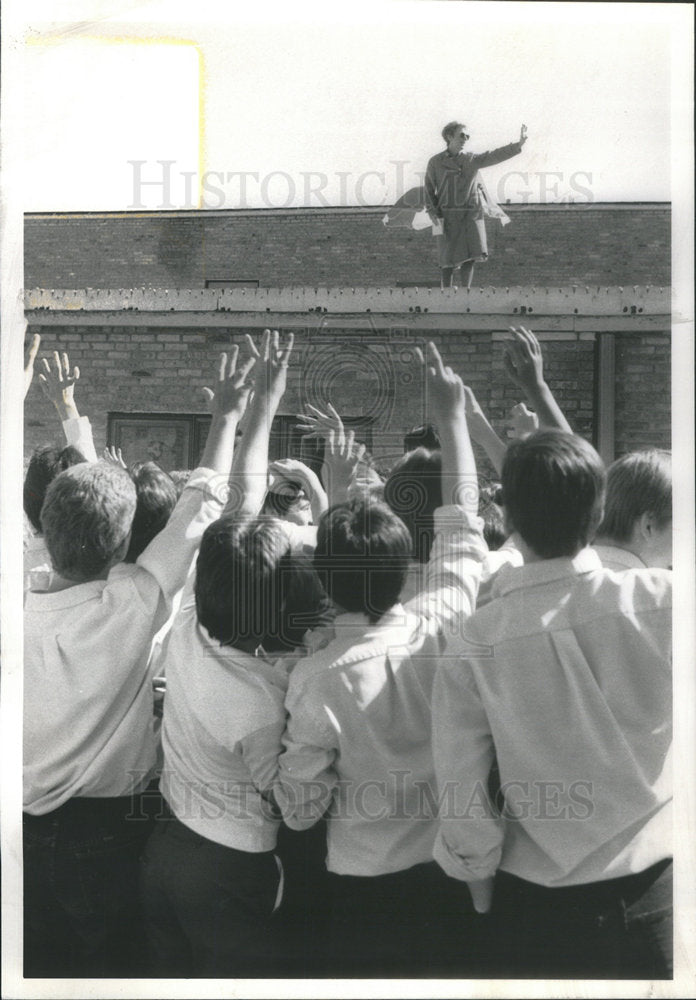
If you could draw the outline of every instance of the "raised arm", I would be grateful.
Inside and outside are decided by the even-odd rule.
[[[329,506],[345,502],[348,498],[349,489],[352,483],[355,470],[365,454],[365,445],[356,443],[353,429],[346,432],[342,419],[332,404],[328,402],[326,412],[322,412],[316,407],[309,405],[308,409],[314,411],[300,416],[302,423],[297,426],[305,436],[324,439],[325,445],[323,465],[321,471],[323,483],[327,493]]]
[[[212,388],[205,389],[212,417],[204,452],[198,468],[191,474],[166,525],[152,540],[138,558],[137,565],[149,572],[133,577],[135,585],[151,592],[153,578],[161,594],[154,627],[159,628],[169,617],[173,597],[186,583],[201,538],[207,526],[221,515],[233,457],[236,427],[244,412],[251,388],[248,378],[254,359],[238,368],[238,347],[220,355]]]
[[[292,350],[294,338],[291,332],[282,344],[278,331],[264,330],[260,352],[247,334],[247,341],[256,361],[256,369],[253,395],[246,421],[245,431],[236,452],[232,470],[230,500],[226,511],[247,516],[256,516],[261,508],[266,491],[269,442],[271,426],[286,387],[289,358]]]
[[[214,388],[204,387],[203,391],[208,401],[212,417],[205,448],[200,464],[203,467],[225,475],[229,474],[233,459],[237,426],[245,412],[251,389],[251,383],[248,379],[249,374],[255,363],[255,357],[250,358],[245,364],[238,366],[239,348],[235,345],[228,354],[224,352],[220,355]]]
[[[424,628],[431,634],[459,633],[462,621],[474,611],[483,560],[487,550],[482,533],[482,523],[478,515],[478,484],[475,461],[467,427],[465,388],[460,378],[444,365],[435,345],[431,343],[428,347],[426,371],[429,416],[437,423],[441,443],[442,465],[442,507],[434,512],[435,535],[428,562],[426,590],[415,597],[406,607],[420,616]]]
[[[471,439],[483,448],[497,473],[501,475],[506,446],[494,431],[473,392],[468,386],[464,386],[466,405],[466,417]]]
[[[78,365],[71,369],[68,354],[55,351],[53,355],[53,367],[47,358],[42,358],[43,370],[38,377],[45,395],[53,404],[61,421],[67,442],[78,450],[88,462],[96,462],[98,459],[93,440],[91,425],[88,418],[80,416],[74,398],[75,385],[81,375]]]
[[[26,396],[33,380],[35,359],[41,343],[41,338],[39,334],[34,334],[30,342],[25,351],[24,364],[24,396]]]
[[[454,504],[462,507],[476,517],[478,510],[478,484],[476,466],[467,423],[466,392],[461,378],[445,365],[434,343],[430,342],[428,346],[427,364],[419,350],[419,356],[426,365],[427,400],[431,418],[437,426],[441,444],[442,460],[442,496],[444,505]]]
[[[473,163],[478,168],[491,166],[504,161],[520,153],[524,144],[527,140],[527,129],[525,125],[521,125],[520,136],[518,140],[501,147],[479,154],[473,154]]]
[[[317,524],[322,515],[328,507],[327,495],[316,473],[299,459],[285,458],[270,463],[269,470],[285,480],[298,483],[304,491],[310,503],[313,523]]]
[[[522,388],[539,419],[539,424],[542,429],[558,429],[571,432],[570,426],[543,377],[543,358],[540,345],[535,335],[529,330],[523,327],[509,327],[513,338],[505,344],[505,364],[507,373],[518,386]]]

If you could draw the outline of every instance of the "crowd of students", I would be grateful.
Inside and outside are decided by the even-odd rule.
[[[64,427],[67,447],[39,449],[30,461],[24,488],[25,511],[35,532],[25,551],[24,783],[24,969],[26,977],[95,976],[237,977],[328,976],[663,978],[671,976],[671,470],[669,453],[652,450],[626,454],[607,470],[589,442],[573,434],[544,379],[541,347],[531,331],[519,327],[506,344],[506,370],[527,398],[512,411],[516,437],[508,446],[498,438],[470,390],[430,343],[421,359],[430,425],[415,432],[385,481],[333,407],[307,409],[301,429],[325,441],[321,478],[296,459],[269,463],[269,430],[283,396],[293,339],[271,331],[221,356],[208,397],[212,419],[200,467],[175,481],[151,463],[131,468],[111,449],[98,461],[88,419],[78,413],[73,395],[79,374],[65,355],[44,360],[39,378]],[[500,476],[501,487],[480,491],[472,441],[484,449]],[[26,373],[29,386],[38,343],[34,342]]]

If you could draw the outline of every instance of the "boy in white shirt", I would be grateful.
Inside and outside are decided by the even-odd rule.
[[[296,556],[278,518],[257,515],[265,491],[269,430],[284,390],[292,338],[284,348],[266,332],[246,428],[234,462],[230,502],[223,515],[205,531],[196,565],[195,586],[187,589],[160,658],[167,675],[162,731],[164,759],[160,786],[169,814],[158,821],[143,858],[142,881],[147,928],[154,974],[169,976],[239,977],[276,974],[278,953],[273,915],[282,897],[282,875],[275,851],[280,818],[269,797],[276,776],[285,720],[284,704],[288,664],[282,654],[300,647],[305,632],[319,623],[323,593],[310,563]]]
[[[287,824],[296,830],[310,827],[328,810],[328,867],[334,887],[327,975],[436,975],[455,962],[461,971],[473,944],[458,920],[452,941],[453,913],[472,929],[476,921],[467,892],[441,875],[432,861],[436,813],[431,741],[430,694],[436,663],[443,654],[444,633],[455,633],[474,608],[480,565],[486,550],[477,513],[478,495],[475,466],[466,424],[464,387],[430,344],[428,375],[429,401],[441,435],[444,506],[435,512],[434,540],[427,570],[427,586],[414,613],[398,602],[410,562],[412,542],[405,524],[383,503],[357,499],[331,508],[319,528],[315,563],[339,612],[331,643],[293,668],[286,701],[288,719],[275,796]]]
[[[544,431],[510,445],[502,470],[503,499],[509,528],[518,531],[524,566],[511,568],[494,583],[490,602],[470,618],[437,673],[433,701],[433,744],[441,807],[441,825],[434,856],[447,873],[468,883],[484,911],[491,901],[496,972],[510,976],[665,978],[671,974],[671,572],[664,570],[628,570],[619,574],[602,568],[597,552],[587,547],[602,517],[605,472],[599,456],[584,439],[559,431]],[[489,802],[486,783],[495,758],[502,783],[496,803]]]
[[[183,586],[205,527],[218,516],[223,507],[236,427],[249,389],[244,387],[245,370],[236,374],[236,347],[229,362],[222,355],[213,403],[211,426],[201,466],[191,477],[167,525],[132,566],[124,563],[135,505],[135,487],[125,471],[101,463],[77,465],[60,474],[50,486],[42,509],[42,525],[54,572],[49,590],[25,595],[24,728],[24,846],[25,976],[119,976],[136,974],[143,940],[137,888],[138,856],[149,827],[137,800],[152,776],[156,758],[151,679],[147,663],[153,636],[170,615],[172,597]]]

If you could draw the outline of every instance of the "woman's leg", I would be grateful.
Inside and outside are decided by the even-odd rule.
[[[454,271],[454,267],[441,267],[441,288],[443,289],[448,288],[452,286],[452,280]]]
[[[471,287],[475,265],[473,260],[461,264],[460,270],[461,282],[460,287],[465,287],[468,289]]]

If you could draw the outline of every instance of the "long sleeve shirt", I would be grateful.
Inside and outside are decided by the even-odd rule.
[[[285,717],[284,700],[287,687],[287,669],[282,657],[273,663],[217,642],[197,620],[193,593],[185,595],[160,659],[167,676],[162,732],[164,760],[160,788],[174,815],[185,825],[210,840],[242,851],[259,852],[274,849],[280,818],[268,798],[277,773]]]
[[[477,208],[476,195],[477,174],[480,169],[500,163],[520,153],[522,147],[518,141],[478,155],[465,151],[453,156],[447,149],[431,158],[427,166],[425,180],[426,210],[432,215],[442,218],[447,210],[461,210]]]
[[[287,824],[296,830],[311,826],[329,809],[327,867],[338,874],[375,875],[402,870],[431,859],[437,820],[431,742],[431,691],[436,665],[444,650],[444,633],[455,633],[474,606],[481,562],[486,551],[480,520],[455,507],[445,507],[435,512],[435,538],[428,567],[426,592],[417,599],[415,613],[398,604],[372,625],[360,614],[341,614],[334,624],[334,638],[324,648],[298,663],[291,674],[286,702],[288,716],[275,796]]]
[[[156,758],[151,679],[147,666],[153,636],[169,617],[173,595],[183,587],[204,530],[221,513],[222,503],[213,487],[221,478],[207,469],[194,471],[167,525],[151,542],[134,565],[117,564],[105,578],[47,592],[28,592],[25,598],[24,645],[24,810],[36,816],[53,811],[73,796],[119,797],[143,788],[151,776]]]
[[[99,460],[94,445],[91,424],[88,417],[84,416],[71,418],[62,422],[63,429],[68,445],[74,446],[84,457],[87,462],[95,462]]]
[[[508,570],[498,578],[492,601],[472,616],[437,673],[433,699],[433,748],[442,816],[434,855],[447,874],[469,882],[491,876],[497,868],[548,888],[597,881],[641,871],[671,854],[671,662],[671,572],[663,570],[629,570],[618,574],[602,568],[596,552],[586,548],[573,559],[551,559]],[[487,782],[494,756],[498,762],[503,799],[495,809],[487,797]]]

